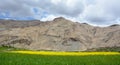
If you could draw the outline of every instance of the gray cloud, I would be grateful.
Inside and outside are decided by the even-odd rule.
[[[11,0],[13,1],[9,0],[4,0],[0,2],[0,11],[3,12],[9,12],[10,14],[10,16],[14,17],[27,16],[32,16],[33,14],[31,7],[23,3],[20,3],[19,0]]]
[[[51,17],[51,19],[57,16],[57,17],[59,16],[63,16],[67,18],[70,17],[69,20],[70,18],[72,19],[81,20],[82,18],[82,21],[87,21],[88,23],[100,25],[107,25],[116,23],[120,23],[119,21],[120,17],[120,0],[0,0],[0,15],[2,15],[6,13],[7,12],[9,13],[10,17],[25,17],[30,16],[34,18],[38,19],[45,15],[44,12],[47,12],[48,13],[44,19],[44,20],[46,19],[50,19]],[[36,12],[32,9],[36,8],[38,11],[37,15]]]
[[[81,12],[82,14],[82,12],[84,9],[84,5],[82,1],[83,0],[64,0],[66,1],[62,0],[42,0],[44,1],[38,0],[40,1],[33,2],[35,3],[34,6],[38,7],[45,10],[50,13],[52,14],[59,15],[73,16],[74,16],[74,17],[79,15]],[[32,5],[34,5],[30,2],[27,4]]]
[[[63,2],[63,1],[57,3],[57,4],[53,4],[52,7],[49,8],[49,11],[57,14],[62,14],[62,15],[72,16],[75,17],[78,16],[79,14],[81,14],[84,9],[84,6],[83,4],[82,1],[79,0],[79,1],[78,0],[75,0],[73,1],[73,0],[67,0]],[[69,1],[71,1],[70,3]],[[68,2],[65,2],[68,1]],[[75,1],[75,2],[74,2]],[[68,2],[69,2],[69,3]]]
[[[1,1],[0,4],[0,11],[4,11],[2,12],[9,11],[12,17],[13,16],[31,16],[33,15],[34,17],[34,11],[33,13],[32,8],[36,7],[37,8],[42,9],[46,11],[51,14],[55,15],[59,15],[72,16],[74,17],[79,15],[84,10],[84,6],[82,0],[65,0],[67,1],[61,0],[41,0],[43,1],[39,0],[28,0],[30,1],[26,0],[12,0],[14,1],[7,0],[3,0],[5,1]]]

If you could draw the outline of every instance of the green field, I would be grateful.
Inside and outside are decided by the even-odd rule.
[[[116,55],[110,56],[111,55],[105,56],[103,55],[99,56],[101,55],[97,56],[99,55],[91,56],[52,56],[40,55],[36,55],[22,54],[12,53],[0,52],[0,65],[120,65],[120,55]]]
[[[25,50],[23,49],[10,48],[6,47],[0,47],[0,65],[120,65],[120,55],[96,55],[92,56],[94,55],[90,56],[58,56],[42,55],[37,55],[27,54],[11,53],[6,52],[4,51],[19,50]]]

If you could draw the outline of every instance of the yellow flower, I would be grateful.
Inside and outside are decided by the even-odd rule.
[[[80,56],[93,55],[120,55],[120,53],[118,52],[62,52],[48,51],[11,51],[12,53],[16,53],[29,54],[33,54],[46,55],[61,55],[66,56],[64,55],[76,56]]]

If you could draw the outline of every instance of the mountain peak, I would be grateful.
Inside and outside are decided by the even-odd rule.
[[[114,24],[109,27],[113,27],[120,26],[119,24]]]
[[[58,17],[53,20],[54,21],[66,20],[64,17]]]

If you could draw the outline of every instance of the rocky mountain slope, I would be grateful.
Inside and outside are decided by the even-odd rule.
[[[13,28],[22,28],[26,27],[39,25],[41,22],[38,20],[33,20],[29,21],[25,20],[27,21],[17,20],[8,20],[0,19],[0,31]]]
[[[22,48],[34,50],[47,50],[64,51],[83,51],[94,48],[107,47],[113,47],[115,46],[120,47],[120,26],[118,25],[114,25],[107,27],[95,27],[84,23],[82,24],[76,22],[76,23],[69,20],[67,20],[61,17],[57,18],[52,21],[42,23],[36,26],[32,26],[21,28],[13,28],[9,30],[5,30],[0,32],[0,46],[9,46],[18,48]]]

